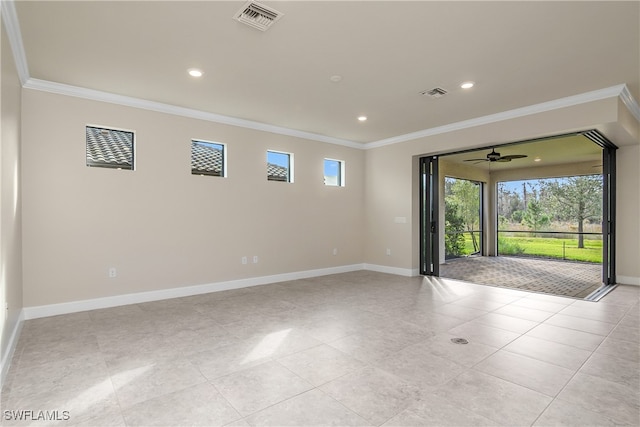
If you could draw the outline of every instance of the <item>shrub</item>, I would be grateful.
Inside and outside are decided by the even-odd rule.
[[[519,243],[512,241],[506,239],[502,237],[498,237],[498,245],[499,255],[520,255],[524,253],[525,249]]]

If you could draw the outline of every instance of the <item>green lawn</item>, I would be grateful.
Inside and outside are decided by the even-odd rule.
[[[507,253],[503,253],[506,247],[513,247],[517,245],[524,250],[520,255],[525,256],[536,256],[563,259],[563,244],[565,245],[564,250],[564,259],[576,261],[598,263],[602,263],[602,240],[584,240],[584,248],[578,248],[577,239],[565,239],[530,237],[503,237],[501,236],[499,240],[499,255],[519,255],[508,250]]]
[[[516,236],[516,237],[501,235],[499,241],[499,255],[533,256],[549,258],[566,259],[566,260],[597,263],[602,263],[602,240],[593,239],[585,239],[584,244],[585,248],[578,248],[578,243],[577,238],[569,239]],[[470,233],[464,233],[465,239],[465,243],[463,251],[459,256],[466,256],[475,253]],[[478,233],[475,238],[479,239]]]

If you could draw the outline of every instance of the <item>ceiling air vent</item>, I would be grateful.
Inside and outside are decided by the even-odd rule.
[[[235,14],[234,19],[235,19],[250,26],[258,29],[264,31],[271,27],[271,25],[281,18],[283,14],[273,9],[254,1],[249,1]]]
[[[421,95],[429,96],[433,98],[440,98],[447,94],[447,92],[445,89],[438,87],[429,90],[425,90],[420,92]]]

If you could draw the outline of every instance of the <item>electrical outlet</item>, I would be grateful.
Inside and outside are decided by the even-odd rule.
[[[259,256],[255,255],[253,257],[253,262],[254,264],[258,263],[258,257]]]
[[[391,255],[391,249],[387,248],[386,251],[386,255],[389,256]]]
[[[246,265],[248,262],[248,260],[246,256],[243,256],[241,259],[241,263],[244,265]]]
[[[334,248],[332,252],[332,253],[334,256],[338,254],[338,249],[336,248]]]
[[[117,277],[117,269],[114,267],[110,267],[108,270],[108,276],[109,278],[113,278]]]

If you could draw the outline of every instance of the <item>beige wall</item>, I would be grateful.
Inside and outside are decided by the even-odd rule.
[[[411,213],[418,211],[417,183],[419,174],[417,156],[439,154],[465,149],[488,146],[590,129],[607,129],[617,137],[612,141],[621,146],[618,164],[618,183],[621,195],[618,199],[618,226],[627,230],[618,232],[618,276],[640,282],[640,273],[637,260],[637,252],[640,235],[637,224],[631,224],[631,217],[638,218],[639,183],[637,150],[639,142],[636,132],[630,132],[618,123],[619,105],[617,98],[611,98],[474,127],[435,135],[402,143],[383,146],[367,150],[366,160],[367,186],[365,205],[367,216],[366,229],[365,262],[416,273],[419,265],[419,224],[417,215]],[[393,223],[392,216],[401,214],[412,219],[401,227]],[[384,256],[384,247],[394,247],[401,256]]]
[[[634,283],[640,285],[640,150],[640,146],[623,146],[616,152],[617,168],[617,204],[616,221],[617,233],[616,250],[618,283]]]
[[[24,305],[29,307],[239,279],[365,263],[415,275],[418,268],[418,156],[435,154],[605,126],[627,135],[617,123],[619,102],[612,98],[362,151],[355,149],[105,103],[26,89],[23,93],[22,149],[24,198],[23,203]],[[134,172],[85,167],[85,129],[86,124],[104,125],[136,131],[136,168]],[[619,212],[632,212],[619,220],[630,232],[620,233],[618,275],[639,279],[638,265],[628,253],[637,249],[638,227],[631,219],[638,211],[637,181],[637,142],[625,140],[627,155],[619,164],[619,179],[624,197],[619,198]],[[228,144],[228,178],[192,176],[189,171],[190,138],[198,138]],[[296,177],[293,185],[265,180],[265,153],[266,149],[294,152]],[[346,188],[325,187],[322,181],[322,161],[324,157],[346,160]],[[117,278],[107,278],[108,267],[117,268]],[[247,255],[250,264],[242,266],[240,258]],[[250,263],[254,254],[260,258],[257,264]]]
[[[1,67],[0,111],[1,119],[0,150],[0,309],[0,355],[2,359],[3,375],[6,371],[9,360],[6,360],[11,343],[11,338],[18,325],[21,310],[23,306],[22,292],[21,193],[20,168],[20,136],[21,86],[3,24],[0,32],[1,44]]]
[[[88,100],[24,89],[23,99],[24,225],[24,302],[27,307],[294,272],[362,263],[364,174],[364,152],[356,149]],[[90,168],[85,165],[85,128],[87,124],[134,130],[136,140],[136,171]],[[228,177],[191,176],[190,171],[190,138],[196,138],[228,144]],[[266,178],[266,149],[294,153],[295,183],[269,182]],[[323,161],[325,157],[346,161],[346,187],[328,187],[323,184]],[[108,278],[108,267],[117,268],[117,278]],[[249,258],[249,265],[241,265],[243,255]],[[257,265],[251,262],[254,255],[259,256]]]

